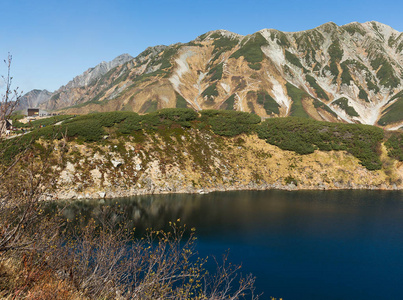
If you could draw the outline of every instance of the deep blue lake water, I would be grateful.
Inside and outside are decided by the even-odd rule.
[[[257,291],[265,293],[261,299],[270,299],[270,296],[286,300],[341,299],[389,299],[403,299],[403,192],[377,191],[266,191],[218,192],[205,195],[158,195],[108,200],[106,204],[110,203],[119,204],[135,222],[139,229],[147,227],[163,228],[169,222],[181,217],[181,222],[197,229],[198,244],[197,249],[201,257],[214,255],[219,258],[226,250],[230,248],[230,261],[236,264],[242,264],[243,273],[252,273],[257,277],[256,282]],[[88,203],[83,205],[77,204],[76,208],[80,210],[92,210]],[[75,214],[73,210],[67,213]]]

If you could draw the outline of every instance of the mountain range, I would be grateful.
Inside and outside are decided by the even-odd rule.
[[[148,113],[162,108],[177,107],[188,107],[198,111],[204,109],[220,109],[252,112],[264,118],[290,116],[296,116],[334,122],[360,123],[380,126],[391,130],[403,127],[403,33],[378,22],[372,21],[364,23],[352,23],[340,26],[330,22],[313,29],[299,32],[283,32],[273,29],[264,29],[252,34],[244,36],[224,30],[210,31],[187,43],[150,47],[134,58],[127,54],[120,55],[111,62],[104,62],[76,77],[53,93],[35,90],[28,93],[22,97],[20,108],[34,105],[47,110],[54,110],[69,114],[112,111],[134,111],[140,113]]]

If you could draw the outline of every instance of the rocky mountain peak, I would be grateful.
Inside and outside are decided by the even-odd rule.
[[[29,108],[36,108],[40,106],[40,104],[44,103],[49,100],[52,94],[52,93],[46,90],[47,89],[43,90],[35,89],[27,93],[22,96],[20,100],[18,105],[17,110],[23,110]]]
[[[205,41],[212,40],[223,37],[225,38],[236,39],[240,39],[244,37],[244,36],[227,30],[221,29],[217,30],[210,31],[196,38],[195,41]]]
[[[87,86],[100,77],[105,74],[112,69],[129,61],[134,58],[128,54],[122,54],[117,57],[111,61],[107,62],[104,61],[94,67],[89,69],[82,74],[76,77],[71,81],[64,86],[59,89],[59,91],[66,89],[68,89]]]

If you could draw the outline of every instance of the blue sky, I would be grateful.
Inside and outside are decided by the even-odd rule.
[[[172,1],[102,0],[57,0],[0,0],[1,5],[0,48],[0,58],[6,58],[9,51],[13,56],[12,72],[14,79],[14,87],[18,87],[25,92],[35,88],[53,91],[87,69],[103,61],[108,61],[121,54],[126,53],[136,56],[148,46],[181,42],[187,42],[208,31],[218,29],[225,29],[244,35],[252,33],[264,28],[273,28],[284,31],[297,31],[310,29],[330,21],[340,25],[355,21],[362,22],[374,20],[387,24],[399,31],[403,31],[403,1],[391,0],[375,1],[371,0],[363,1],[346,0],[332,1],[298,1],[294,0],[278,1],[202,0]],[[0,68],[0,74],[5,74],[6,69],[4,63]]]

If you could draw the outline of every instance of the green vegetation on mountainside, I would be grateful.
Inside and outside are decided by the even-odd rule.
[[[216,134],[222,136],[230,136],[230,137],[238,135],[242,133],[250,133],[254,131],[256,127],[261,121],[260,117],[254,114],[244,112],[232,111],[210,110],[202,110],[200,121],[205,124],[211,127],[212,131]]]
[[[213,102],[214,102],[214,97],[218,96],[217,86],[217,82],[215,82],[215,83],[209,86],[203,91],[201,95],[204,97],[206,97],[208,101]]]
[[[310,96],[304,91],[287,82],[286,86],[287,90],[287,93],[293,101],[290,112],[291,112],[290,116],[305,118],[310,118],[310,117],[306,112],[303,107],[302,102],[302,100],[306,98],[310,98]]]
[[[388,155],[391,157],[400,161],[403,161],[403,133],[398,133],[394,134],[389,138],[385,144],[388,150]]]
[[[396,77],[392,66],[390,62],[382,55],[377,55],[376,58],[371,61],[371,66],[375,69],[373,70],[377,70],[376,77],[380,80],[380,84],[386,87],[393,88],[397,87],[399,85],[400,81],[398,77]]]
[[[382,115],[378,122],[379,125],[384,126],[398,122],[403,120],[403,91],[401,91],[391,98],[389,101],[390,102],[395,100],[395,102],[385,109],[383,110]]]
[[[380,145],[383,139],[383,130],[377,127],[366,125],[346,124],[322,122],[309,119],[295,118],[272,118],[264,121],[258,129],[259,138],[264,139],[269,143],[277,146],[284,150],[294,151],[300,154],[307,154],[312,153],[317,149],[325,151],[336,150],[345,150],[357,157],[366,168],[370,170],[376,170],[380,169],[382,165],[378,154]]]
[[[315,108],[319,108],[323,109],[332,115],[332,116],[337,117],[337,115],[329,106],[322,102],[316,99],[314,99],[313,102],[313,104]]]
[[[261,90],[256,92],[254,91],[249,91],[248,94],[249,97],[254,97],[256,98],[256,102],[263,107],[268,115],[270,115],[273,113],[279,115],[280,111],[279,112],[280,105],[272,98],[268,92],[264,90]]]
[[[211,75],[210,80],[211,81],[221,80],[222,79],[223,71],[223,63],[221,63],[210,69],[210,70],[207,75]]]
[[[275,38],[276,39],[276,43],[280,46],[286,47],[290,47],[291,45],[285,33],[277,30],[271,30],[271,33],[270,38],[273,42]]]
[[[41,126],[45,127],[46,126],[53,125],[59,122],[67,120],[73,117],[72,115],[57,115],[59,116],[54,116],[46,118],[30,121],[29,122],[24,124],[20,123],[14,124],[15,127],[26,128],[32,128],[36,129],[41,127]]]
[[[241,48],[231,55],[230,58],[234,58],[238,59],[241,56],[243,56],[245,60],[249,63],[248,66],[253,69],[258,70],[261,68],[261,63],[264,57],[261,47],[267,43],[266,39],[259,33],[256,33],[250,37],[245,37],[242,43]]]
[[[303,67],[300,61],[296,55],[292,53],[287,50],[285,50],[285,56],[286,60],[293,64],[294,65],[302,69]]]
[[[213,45],[214,47],[213,54],[215,55],[211,61],[212,62],[213,62],[220,57],[222,53],[229,51],[231,51],[239,42],[236,38],[232,38],[226,37],[218,33],[213,33],[210,37],[214,39]]]
[[[187,108],[188,106],[187,102],[180,94],[176,92],[176,108]]]
[[[325,99],[325,100],[329,100],[329,98],[325,91],[321,88],[315,79],[315,78],[309,75],[306,75],[306,79],[308,83],[309,83],[312,88],[314,88],[316,94],[318,98]]]
[[[345,150],[358,158],[363,166],[370,170],[376,170],[382,167],[379,155],[381,143],[384,137],[383,130],[373,126],[353,124],[330,123],[301,118],[271,118],[261,123],[260,117],[254,114],[229,110],[205,110],[198,113],[191,109],[181,108],[163,109],[143,116],[133,112],[119,112],[97,113],[72,117],[61,124],[36,129],[32,132],[12,141],[12,147],[7,148],[7,152],[2,156],[1,160],[10,159],[15,156],[29,146],[41,148],[41,143],[36,142],[32,144],[31,142],[39,139],[46,140],[61,139],[63,135],[69,140],[75,140],[79,142],[107,144],[109,139],[131,139],[141,144],[146,135],[152,136],[159,135],[169,135],[187,130],[211,130],[216,136],[233,137],[242,134],[258,133],[259,138],[284,150],[293,151],[301,155],[311,153],[317,149],[322,151],[339,150]],[[402,160],[402,135],[393,136],[385,143],[391,157]],[[234,94],[228,100],[228,106],[233,105]],[[6,143],[11,144],[9,139],[0,144],[1,149]],[[262,99],[266,100],[266,94],[263,93]]]
[[[233,94],[229,97],[228,97],[220,107],[220,109],[229,110],[235,110],[234,106],[235,100],[235,96],[237,95]]]
[[[324,70],[328,70],[334,76],[333,80],[333,84],[337,82],[337,78],[339,75],[338,62],[339,64],[342,59],[343,55],[344,52],[338,40],[336,40],[329,46],[328,51],[329,57],[330,55],[329,66],[324,67]]]
[[[364,36],[366,34],[365,30],[362,26],[361,24],[357,23],[350,23],[345,25],[341,27],[351,35],[359,34],[362,36]]]
[[[348,101],[348,99],[344,97],[342,97],[332,102],[332,104],[336,105],[346,112],[346,114],[347,114],[352,117],[357,117],[359,116],[356,110],[351,106],[349,106]]]
[[[359,92],[358,97],[361,99],[367,101],[365,102],[370,102],[369,97],[368,99],[368,94],[365,90],[360,87],[359,88]]]

